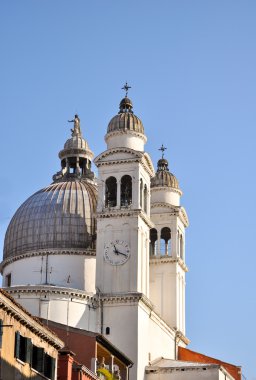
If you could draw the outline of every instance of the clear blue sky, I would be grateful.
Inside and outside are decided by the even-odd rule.
[[[57,154],[69,136],[70,125],[66,122],[77,112],[80,116],[83,133],[96,155],[105,149],[104,137],[109,119],[118,111],[119,101],[123,95],[121,88],[127,79],[132,88],[129,94],[133,101],[135,113],[142,119],[148,138],[147,149],[156,165],[159,154],[158,149],[163,142],[168,148],[166,155],[184,193],[183,202],[190,219],[186,243],[186,258],[190,271],[187,276],[187,335],[191,340],[191,349],[243,366],[244,374],[248,380],[256,380],[255,351],[256,330],[255,326],[256,304],[255,294],[256,234],[255,124],[256,120],[256,2],[252,0],[162,0],[158,1],[64,0],[1,0],[0,5],[0,43],[1,49],[0,72],[1,151],[0,192],[0,229],[2,245],[6,228],[15,210],[28,196],[51,182],[51,176],[60,168]]]

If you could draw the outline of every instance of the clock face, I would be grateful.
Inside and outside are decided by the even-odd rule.
[[[109,243],[105,244],[104,251],[104,260],[112,265],[121,265],[125,263],[128,260],[130,256],[130,250],[129,245],[126,241],[120,240],[116,240]]]

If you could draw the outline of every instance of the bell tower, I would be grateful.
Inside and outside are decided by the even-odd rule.
[[[99,330],[114,344],[133,360],[134,365],[131,371],[131,378],[140,379],[144,377],[145,366],[148,362],[148,348],[145,349],[145,337],[149,340],[150,323],[149,316],[152,310],[149,298],[149,232],[153,225],[150,220],[150,181],[154,174],[154,169],[149,155],[143,151],[146,138],[142,122],[133,112],[132,100],[128,99],[127,95],[121,100],[118,114],[112,118],[109,124],[105,138],[107,145],[107,150],[100,154],[94,161],[98,169],[97,239],[96,272],[96,287],[100,301],[99,322]]]
[[[185,209],[180,206],[180,198],[182,194],[177,179],[168,169],[168,162],[164,157],[164,150],[167,148],[161,147],[162,157],[158,162],[158,167],[156,175],[151,181],[151,219],[154,223],[154,227],[150,231],[150,299],[154,304],[159,315],[173,328],[185,337],[185,274],[188,270],[185,261],[185,229],[188,225],[188,218]]]
[[[96,286],[101,292],[114,294],[119,293],[139,292],[149,297],[149,231],[152,226],[150,219],[150,180],[154,173],[153,166],[148,154],[144,152],[144,145],[146,141],[143,124],[138,117],[134,115],[132,102],[127,96],[121,100],[119,113],[110,121],[105,139],[107,146],[107,150],[98,156],[94,161],[98,169],[98,191],[97,222],[97,265]]]

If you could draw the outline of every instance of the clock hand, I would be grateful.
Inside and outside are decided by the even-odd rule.
[[[127,254],[122,252],[118,251],[118,254],[120,254],[126,257],[129,256]]]
[[[118,249],[117,251],[115,244],[114,247],[114,253],[118,255],[119,253]]]
[[[127,254],[122,252],[117,249],[115,245],[114,246],[114,253],[118,255],[120,254],[126,257],[129,256]]]

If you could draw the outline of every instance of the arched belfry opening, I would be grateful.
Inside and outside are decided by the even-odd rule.
[[[160,239],[161,237],[160,248],[160,254],[163,255],[167,255],[171,256],[171,231],[169,227],[165,227],[161,229],[161,234]]]
[[[80,174],[83,176],[87,175],[86,174],[91,172],[91,161],[87,158],[81,157],[77,157],[73,156],[75,157],[69,157],[62,160],[61,163],[62,170],[67,170],[69,174]]]
[[[143,182],[141,178],[140,180],[140,206],[142,209],[143,205]]]
[[[155,228],[151,228],[153,229],[150,229],[150,255],[157,255],[157,243],[158,239],[157,230]]]
[[[179,239],[179,254],[181,259],[184,260],[184,242],[182,234],[180,234]]]
[[[127,175],[124,175],[121,179],[121,191],[120,193],[121,197],[120,202],[121,206],[126,207],[132,204],[132,180],[131,176]]]
[[[117,181],[115,177],[112,176],[108,178],[107,179],[105,183],[105,207],[115,207],[117,204]]]
[[[148,207],[147,205],[148,199],[148,193],[147,186],[145,183],[144,188],[144,193],[143,191],[144,200],[144,212],[147,213],[148,209],[147,211]]]

